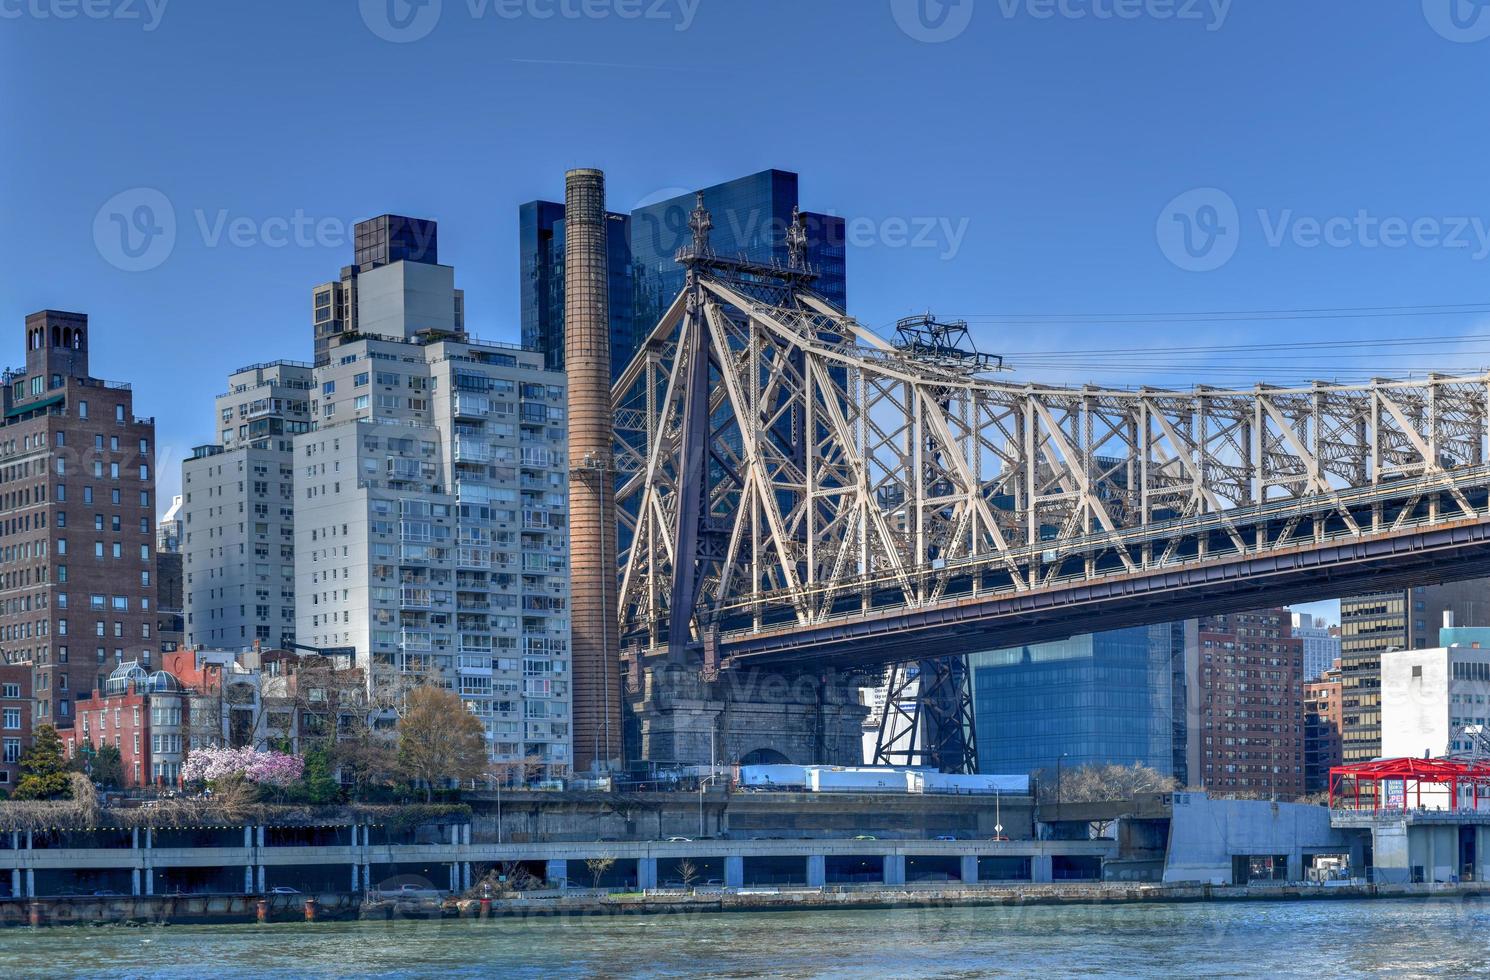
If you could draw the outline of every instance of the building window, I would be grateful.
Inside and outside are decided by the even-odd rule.
[[[19,730],[21,727],[21,709],[17,708],[5,708],[3,712],[3,727],[7,730]]]
[[[78,401],[78,417],[85,419],[89,417],[88,412],[88,401]]]

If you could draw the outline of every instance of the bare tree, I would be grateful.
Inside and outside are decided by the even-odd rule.
[[[694,883],[700,876],[698,868],[691,859],[684,858],[677,865],[675,869],[685,889],[692,891]]]
[[[612,856],[599,856],[586,859],[585,864],[592,877],[592,887],[598,890],[600,886],[600,881],[616,862],[616,858]]]
[[[1058,775],[1050,770],[1041,771],[1039,782],[1039,802],[1043,804],[1104,802],[1130,800],[1141,794],[1171,792],[1179,788],[1175,780],[1147,766],[1136,763],[1132,766],[1110,765],[1083,766],[1065,769]]]
[[[485,775],[489,783],[499,786],[523,787],[542,774],[546,764],[539,756],[529,755],[515,760],[493,760],[488,764]]]
[[[431,686],[423,686],[411,690],[405,700],[405,709],[399,721],[398,758],[400,768],[409,779],[424,783],[427,799],[432,799],[435,785],[450,780],[462,781],[479,777],[487,771],[488,761],[484,727],[454,692]]]

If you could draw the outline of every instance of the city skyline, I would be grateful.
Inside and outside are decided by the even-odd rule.
[[[29,233],[1,243],[0,305],[17,315],[43,308],[83,308],[94,317],[102,361],[139,380],[141,402],[160,405],[162,464],[183,458],[209,434],[171,406],[208,404],[227,371],[266,359],[308,360],[306,288],[346,259],[353,222],[392,210],[442,221],[445,253],[469,270],[473,335],[506,342],[518,339],[516,206],[558,194],[554,175],[575,161],[603,165],[612,177],[611,207],[621,211],[771,166],[802,173],[802,200],[850,220],[851,311],[877,328],[924,309],[969,317],[981,348],[1010,354],[1021,378],[1171,383],[1179,379],[1230,382],[1359,369],[1366,361],[1308,351],[1234,357],[1214,350],[1135,370],[1108,358],[1047,357],[1046,350],[1098,348],[1112,320],[1087,315],[1415,306],[1410,315],[1170,323],[1122,317],[1142,346],[1278,341],[1418,334],[1456,339],[1415,354],[1378,350],[1385,369],[1477,364],[1483,308],[1422,310],[1422,306],[1481,302],[1474,215],[1453,202],[1477,199],[1472,179],[1440,161],[1478,158],[1484,136],[1462,124],[1478,64],[1477,45],[1452,43],[1414,4],[1342,18],[1301,4],[1204,21],[1075,22],[980,11],[951,37],[918,37],[885,6],[873,16],[840,22],[829,6],[778,3],[745,12],[726,5],[664,5],[669,19],[477,18],[454,5],[418,40],[386,40],[355,9],[166,9],[152,21],[20,18],[0,41],[6,81],[44,75],[48,64],[81,58],[102,74],[133,79],[129,93],[59,79],[9,110],[8,128],[53,127],[48,153],[13,155],[0,186],[0,207]],[[1198,273],[1174,266],[1155,234],[1168,205],[1189,190],[1220,188],[1247,219],[1242,247],[1221,269]],[[1352,135],[1335,143],[1314,139],[1321,119],[1291,94],[1301,88],[1336,94],[1371,85],[1381,63],[1415,64],[1423,94],[1411,119],[1380,115],[1344,99],[1327,123]],[[1458,214],[1471,247],[1304,246],[1297,220],[1350,217],[1350,235],[1377,235],[1385,218],[1449,220]],[[748,81],[754,102],[795,99],[824,55],[837,58],[852,85],[838,86],[809,138],[723,96]],[[121,231],[110,216],[162,197],[175,215],[175,245],[161,265],[132,273],[127,254],[104,255]],[[352,96],[360,64],[416,64],[456,99],[449,118],[419,114],[420,93],[389,85],[376,106]],[[595,88],[662,106],[688,88],[712,96],[711,140],[692,138],[688,116],[643,131]],[[1170,85],[1170,78],[1241,76],[1264,42],[1287,68],[1279,83],[1250,89]],[[306,100],[345,107],[337,125],[362,133],[349,149],[327,152],[319,113],[284,127]],[[1306,54],[1302,37],[1370,41],[1379,58],[1330,66]],[[295,86],[257,71],[249,52],[257,46],[320,66]],[[243,77],[254,78],[258,101],[225,124],[195,125]],[[403,118],[405,139],[435,149],[411,172],[397,149],[371,138],[385,118]],[[723,42],[783,54],[769,72],[748,61],[704,61],[699,52]],[[541,105],[514,98],[484,105],[468,93],[512,85],[545,93]],[[891,63],[928,81],[926,93],[866,68]],[[1101,84],[1130,63],[1166,63],[1169,72],[1126,74],[1123,87]],[[1302,179],[1260,177],[1290,158],[1309,162]],[[1237,136],[1258,112],[1270,121],[1270,140]],[[579,107],[582,126],[559,127],[548,105]],[[1019,100],[979,100],[977,94],[1018,86]],[[520,159],[503,151],[516,133],[532,134]],[[852,136],[860,129],[883,134],[864,149]],[[197,80],[189,90],[167,85],[180,71]],[[208,309],[213,343],[197,345]],[[212,40],[228,33],[241,42],[228,50]],[[106,146],[114,166],[91,166]],[[131,41],[151,52],[135,65]],[[642,133],[666,152],[639,146]]]

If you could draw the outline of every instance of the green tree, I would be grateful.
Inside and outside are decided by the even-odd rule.
[[[71,794],[70,782],[63,750],[63,743],[52,725],[42,725],[34,731],[33,743],[22,755],[20,761],[21,774],[12,799],[23,800],[46,800],[68,798]]]
[[[305,752],[305,768],[301,780],[293,789],[292,795],[294,799],[314,804],[327,804],[337,802],[341,794],[341,786],[332,774],[333,766],[329,749],[325,745]]]
[[[402,771],[410,780],[424,785],[427,800],[433,799],[433,788],[444,781],[474,779],[484,774],[488,759],[483,725],[454,692],[433,686],[422,686],[409,691],[399,726],[398,762]]]
[[[120,788],[125,780],[121,754],[117,746],[106,743],[97,749],[93,756],[90,778],[102,788]]]

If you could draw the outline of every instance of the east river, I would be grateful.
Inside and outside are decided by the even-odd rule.
[[[1001,976],[1204,977],[1449,977],[1490,976],[1490,902],[1440,901],[1345,901],[867,911],[802,913],[704,914],[481,921],[421,921],[213,926],[78,927],[0,932],[0,960],[8,977],[176,977],[182,978],[503,976],[508,977],[726,976],[731,977]]]

